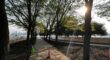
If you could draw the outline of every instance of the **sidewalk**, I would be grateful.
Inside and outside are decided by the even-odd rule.
[[[36,49],[38,45],[38,57],[36,52],[34,55],[32,55],[30,60],[71,60],[69,58],[64,55],[64,54],[59,51],[54,47],[43,40],[41,39],[40,39],[36,42],[39,43],[34,46]],[[50,59],[47,59],[47,58],[50,53]],[[49,53],[49,54],[48,55],[48,53]]]

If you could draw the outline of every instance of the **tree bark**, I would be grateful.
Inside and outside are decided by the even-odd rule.
[[[7,60],[8,52],[8,45],[9,39],[9,35],[8,22],[6,14],[5,5],[5,0],[1,0],[0,3],[0,29],[1,27],[0,32],[0,60]]]
[[[58,41],[58,37],[59,25],[59,10],[60,10],[58,5],[58,9],[56,15],[56,19],[57,17],[56,22],[56,26],[55,31],[56,37],[55,35],[56,44]]]
[[[31,34],[31,41],[32,45],[35,45],[37,37],[35,36],[37,36],[37,32],[35,31],[35,27],[32,27]]]
[[[55,35],[56,44],[58,41],[58,20],[57,23],[55,31],[56,37]]]
[[[31,40],[30,36],[31,38],[31,32],[32,28],[31,21],[32,23],[31,15],[32,17],[31,10],[31,0],[27,0],[27,4],[28,16],[28,24],[30,25],[28,25],[27,38],[27,53],[26,60],[29,60],[30,58],[32,46],[31,42],[30,38]]]
[[[30,59],[31,49],[32,48],[30,38],[31,40],[30,36],[31,32],[31,29],[32,28],[28,27],[27,35],[27,39],[26,44],[27,42],[27,53],[26,60],[29,60]]]
[[[85,19],[85,31],[84,42],[83,55],[83,60],[90,60],[90,47],[91,33],[91,12],[93,0],[85,0],[86,4],[87,12],[86,10]]]

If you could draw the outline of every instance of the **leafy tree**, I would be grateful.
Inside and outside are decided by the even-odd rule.
[[[97,12],[100,17],[107,17],[109,20],[110,18],[109,19],[110,14],[109,16],[110,12],[110,9],[109,11],[110,8],[108,7],[110,7],[109,3],[110,5],[110,1],[108,0],[104,1],[103,2],[105,3],[98,4],[94,7],[96,7],[98,11]]]
[[[65,17],[70,10],[72,5],[72,2],[74,2],[74,0],[50,0],[49,4],[47,5],[46,9],[48,9],[48,11],[45,12],[48,13],[48,15],[50,19],[47,21],[51,23],[47,23],[47,28],[49,27],[49,29],[46,29],[48,31],[47,34],[46,34],[47,36],[50,35],[52,30],[53,30],[53,28],[55,28],[56,42],[58,40],[58,33],[59,33],[59,29],[60,27],[59,28],[62,18]],[[50,17],[51,17],[51,18]],[[51,22],[50,22],[51,21]]]
[[[61,24],[59,28],[61,29],[58,30],[62,30],[58,32],[61,32],[66,35],[72,35],[74,31],[75,30],[76,30],[78,22],[76,18],[72,16],[67,16],[62,19],[64,19]],[[61,27],[62,27],[63,28],[61,28]]]
[[[79,24],[77,29],[75,30],[75,34],[76,36],[80,35],[84,36],[84,24]]]
[[[75,32],[76,37],[77,36],[80,35],[84,36],[84,31],[83,31],[79,29],[78,28]]]
[[[40,11],[41,9],[45,4],[46,0],[31,0],[31,17],[30,15],[31,19],[30,21],[28,18],[28,12],[27,14],[28,10],[27,4],[26,0],[8,0],[7,5],[6,6],[8,15],[12,15],[10,16],[15,18],[8,18],[10,19],[9,23],[10,22],[17,25],[18,26],[22,27],[27,30],[28,30],[28,27],[30,23],[31,25],[31,34],[37,33],[35,32],[36,28],[35,30],[36,25],[36,21],[37,17],[41,16],[40,15]]]
[[[91,28],[91,34],[94,35],[106,35],[107,34],[106,30],[103,25],[103,24],[95,22],[94,21],[91,25],[92,30]],[[79,23],[78,29],[74,32],[77,32],[75,34],[76,36],[81,35],[83,36],[84,34],[84,23],[80,24]]]
[[[47,0],[8,0],[7,6],[6,4],[8,14],[9,14],[15,17],[14,20],[12,17],[10,21],[11,22],[26,29],[27,31],[27,42],[26,40],[27,44],[27,56],[26,60],[29,60],[29,58],[31,54],[32,43],[34,42],[35,44],[36,38],[36,28],[35,30],[36,25],[36,21],[37,17],[41,14],[39,14],[41,7],[43,7],[43,6],[46,1]]]
[[[61,23],[59,27],[59,31],[58,35],[72,35],[77,26],[77,19],[75,17],[71,16],[67,16],[63,18]],[[55,30],[53,32],[55,35]]]
[[[8,60],[8,45],[9,39],[9,35],[8,22],[6,14],[5,5],[5,0],[1,0],[0,3],[0,21],[1,19],[0,24],[0,29],[1,27],[0,32],[0,60]]]
[[[95,22],[93,23],[92,24],[93,28],[92,29],[92,34],[103,35],[107,35],[106,29],[103,27],[103,24],[100,24]]]
[[[42,22],[38,22],[37,25],[37,26],[39,29],[39,31],[40,35],[44,35],[45,27]]]

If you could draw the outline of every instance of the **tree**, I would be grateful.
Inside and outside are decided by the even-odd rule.
[[[83,60],[90,60],[90,47],[91,33],[91,12],[92,8],[93,0],[85,0],[85,5],[87,9],[85,16],[85,26],[84,24],[85,28],[85,33],[84,38],[84,42],[83,55]]]
[[[75,31],[75,35],[78,36],[79,35],[84,36],[84,23],[78,25],[76,30]]]
[[[39,33],[40,35],[44,35],[45,26],[44,26],[42,22],[38,22],[37,25],[37,26],[39,29]]]
[[[1,27],[0,32],[0,60],[8,60],[7,55],[8,57],[8,45],[9,39],[9,35],[8,22],[6,14],[5,5],[5,0],[1,0],[0,3],[0,29]]]
[[[15,18],[10,20],[10,22],[11,22],[26,29],[27,31],[27,42],[26,40],[27,46],[27,56],[26,60],[29,60],[29,58],[31,54],[32,43],[34,42],[35,45],[36,37],[37,33],[36,35],[36,28],[35,30],[36,24],[36,20],[39,15],[40,15],[39,12],[41,8],[44,4],[46,1],[47,0],[8,0],[8,3],[6,3],[10,5],[6,5],[8,14],[9,14],[15,17]]]
[[[110,8],[108,7],[110,7],[109,3],[110,5],[110,1],[108,0],[104,1],[102,2],[104,3],[98,4],[95,6],[98,11],[97,12],[100,17],[107,17],[107,19],[110,19],[109,17],[110,15],[109,16],[110,12],[110,9],[109,11]]]
[[[93,24],[92,22],[92,35],[96,34],[99,35],[107,35],[106,29],[103,27],[103,24],[94,22]]]
[[[95,22],[94,21],[91,25],[91,35],[107,35],[106,29],[104,28],[103,24]],[[77,30],[75,31],[76,33],[75,34],[76,36],[81,35],[83,36],[84,34],[84,23],[80,24],[79,23]]]
[[[49,27],[49,29],[46,29],[48,32],[46,32],[47,34],[46,34],[48,36],[49,35],[50,36],[51,32],[53,30],[53,28],[55,28],[55,35],[56,35],[56,39],[55,40],[58,41],[58,33],[59,33],[59,27],[61,23],[62,18],[65,17],[71,9],[72,3],[74,2],[74,0],[50,0],[49,3],[46,8],[48,8],[48,11],[45,12],[48,13],[50,16],[49,16],[50,19],[47,21],[50,22],[50,23],[47,24],[48,25],[47,28]],[[50,17],[51,16],[51,18]],[[47,9],[46,9],[47,10]],[[50,21],[51,21],[51,22]]]
[[[78,20],[73,16],[65,16],[62,20],[62,22],[59,27],[59,33],[61,33],[68,36],[73,34],[73,33],[76,29],[78,24]],[[64,19],[64,20],[63,21],[63,19]]]

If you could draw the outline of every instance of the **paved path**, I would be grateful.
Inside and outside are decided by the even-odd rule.
[[[29,60],[71,60],[69,58],[64,55],[64,54],[59,51],[54,47],[46,42],[40,38],[39,37],[38,41],[37,41],[35,46],[34,47],[36,48],[36,52],[37,50],[38,52],[38,55],[37,52],[35,54],[31,56],[31,59]],[[47,59],[48,53],[49,51],[50,53],[50,59]],[[38,44],[37,45],[37,43],[38,43]],[[38,50],[37,49],[38,48]]]

